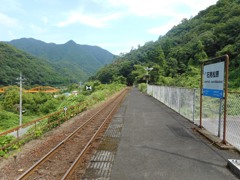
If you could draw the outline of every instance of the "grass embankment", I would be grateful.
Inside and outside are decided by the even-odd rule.
[[[94,83],[94,87],[92,91],[83,91],[77,95],[64,96],[60,95],[54,99],[50,99],[44,103],[47,107],[41,106],[42,109],[50,109],[52,110],[47,112],[52,113],[57,112],[61,112],[51,116],[44,120],[38,123],[37,128],[35,127],[28,129],[29,138],[24,139],[20,138],[17,142],[5,148],[5,146],[17,140],[15,137],[9,135],[0,137],[0,148],[4,146],[4,150],[0,150],[0,156],[8,156],[8,153],[19,148],[21,145],[31,140],[40,136],[45,132],[57,126],[65,121],[69,119],[74,115],[81,112],[85,109],[90,107],[100,102],[105,100],[112,95],[117,92],[124,88],[124,85],[114,84],[107,85],[99,84]],[[12,128],[18,126],[19,121],[18,114],[13,112],[1,111],[0,116],[1,119],[0,124],[1,131],[5,131]],[[31,113],[27,112],[23,117],[23,124],[34,120],[38,118],[34,117],[32,111]],[[67,114],[62,113],[64,107],[68,107]],[[53,108],[48,106],[50,104],[58,102],[57,107],[55,103]],[[40,117],[48,115],[42,113],[37,115]]]
[[[23,124],[44,116],[51,113],[61,110],[65,107],[73,106],[82,102],[87,101],[87,105],[90,106],[104,100],[108,97],[121,89],[125,85],[115,84],[110,84],[106,85],[94,82],[87,83],[93,87],[92,91],[87,91],[84,89],[78,89],[78,95],[73,95],[67,96],[63,94],[59,94],[55,97],[51,94],[45,94],[41,93],[31,94],[27,93],[23,94],[23,111],[24,109],[23,116]],[[3,132],[7,130],[19,126],[19,109],[18,111],[19,96],[18,91],[14,90],[9,90],[11,91],[5,93],[1,95],[0,100],[0,132]]]

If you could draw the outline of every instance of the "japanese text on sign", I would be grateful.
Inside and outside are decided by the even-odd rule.
[[[203,95],[205,96],[209,96],[219,98],[223,98],[224,77],[224,62],[217,62],[219,63],[209,64],[204,66],[203,77]]]

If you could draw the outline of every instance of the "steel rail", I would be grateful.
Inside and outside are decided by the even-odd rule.
[[[81,159],[90,146],[92,142],[93,142],[104,126],[108,120],[109,118],[113,113],[119,105],[121,103],[121,99],[118,104],[115,105],[111,111],[107,116],[101,125],[98,129],[94,134],[92,137],[84,147],[82,151],[80,152],[78,156],[64,175],[61,180],[64,180],[68,178],[74,171],[81,160]]]
[[[80,130],[86,125],[95,117],[107,107],[109,106],[117,100],[126,90],[123,90],[119,95],[104,106],[93,115],[80,126],[76,129],[68,136],[58,144],[51,150],[39,160],[26,171],[19,177],[18,176],[17,180],[27,179],[26,178],[32,174],[35,169],[36,169],[50,157],[54,154],[55,154],[58,149],[64,144]]]

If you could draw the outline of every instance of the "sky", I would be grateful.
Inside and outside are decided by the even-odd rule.
[[[70,40],[72,40],[79,44],[98,46],[111,52],[116,55],[129,52],[132,48],[136,48],[140,45],[141,46],[150,41],[156,41],[161,36],[165,35],[173,26],[179,24],[183,18],[189,19],[197,15],[199,11],[203,10],[212,5],[216,4],[217,0],[0,0],[0,41],[10,41],[14,39],[19,39],[24,37],[37,39],[49,43],[63,44]]]

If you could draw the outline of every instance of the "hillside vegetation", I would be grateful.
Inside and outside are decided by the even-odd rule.
[[[31,38],[23,38],[21,39],[13,40],[9,42],[4,42],[16,47],[17,48],[41,59],[47,60],[53,64],[55,69],[60,73],[68,78],[70,82],[76,82],[85,81],[89,76],[94,74],[97,70],[105,65],[110,63],[114,60],[115,56],[109,52],[101,48],[96,46],[82,45],[77,44],[71,40],[64,44],[45,43],[45,42]]]
[[[0,85],[16,85],[17,79],[15,78],[19,77],[20,71],[22,71],[22,72],[26,79],[27,79],[25,83],[28,85],[38,84],[45,85],[58,85],[68,81],[66,78],[56,71],[54,66],[50,63],[44,60],[41,60],[36,58],[9,45],[2,43],[0,43]]]
[[[124,85],[113,83],[115,84],[111,84],[105,85],[97,81],[87,82],[87,85],[92,87],[92,91],[87,91],[83,85],[80,89],[78,84],[69,86],[65,91],[61,91],[59,94],[55,94],[55,96],[52,94],[40,92],[36,93],[29,93],[23,92],[22,98],[23,100],[22,106],[23,110],[23,124],[33,120],[38,117],[42,117],[48,114],[61,110],[65,107],[69,107],[74,106],[86,100],[85,106],[91,106],[97,103],[106,99],[111,95],[124,88]],[[8,88],[6,92],[0,94],[0,132],[15,127],[19,125],[19,89],[15,86],[10,87],[12,88]],[[70,92],[74,90],[79,93],[76,95],[65,95],[64,92]]]
[[[105,85],[97,81],[87,82],[87,85],[92,87],[91,91],[87,90],[82,86],[79,90],[79,86],[77,84],[69,86],[65,91],[70,92],[73,90],[78,92],[78,94],[70,95],[67,96],[63,94],[54,94],[56,95],[39,92],[41,93],[27,93],[23,92],[23,110],[22,123],[25,124],[30,122],[34,120],[39,122],[33,126],[29,125],[24,128],[29,128],[26,133],[25,136],[21,136],[21,138],[14,137],[13,135],[8,135],[0,136],[0,147],[4,147],[0,152],[0,156],[8,157],[10,153],[14,153],[14,150],[18,150],[22,145],[31,140],[37,138],[46,132],[70,119],[74,116],[91,107],[101,102],[106,100],[114,94],[124,88],[124,85],[113,83],[115,84],[111,84]],[[13,87],[7,89],[7,91],[0,95],[0,133],[10,129],[15,128],[19,125],[19,111],[18,107],[19,97],[19,89],[15,86],[11,86]],[[62,111],[66,108],[64,107],[68,108],[64,111]]]
[[[239,71],[240,59],[240,0],[219,0],[216,4],[198,13],[198,15],[190,19],[183,19],[178,25],[173,27],[166,35],[160,36],[158,40],[154,42],[147,42],[144,46],[140,46],[136,49],[132,49],[130,52],[119,57],[117,61],[110,65],[108,65],[103,68],[94,76],[90,79],[97,79],[104,83],[108,83],[114,81],[120,81],[129,84],[145,82],[148,78],[150,83],[155,84],[174,86],[195,87],[199,87],[200,77],[200,66],[204,60],[210,59],[221,55],[228,54],[230,58],[230,80],[229,84],[230,88],[238,88],[240,84],[240,75]],[[145,67],[152,67],[152,69],[147,76]]]

